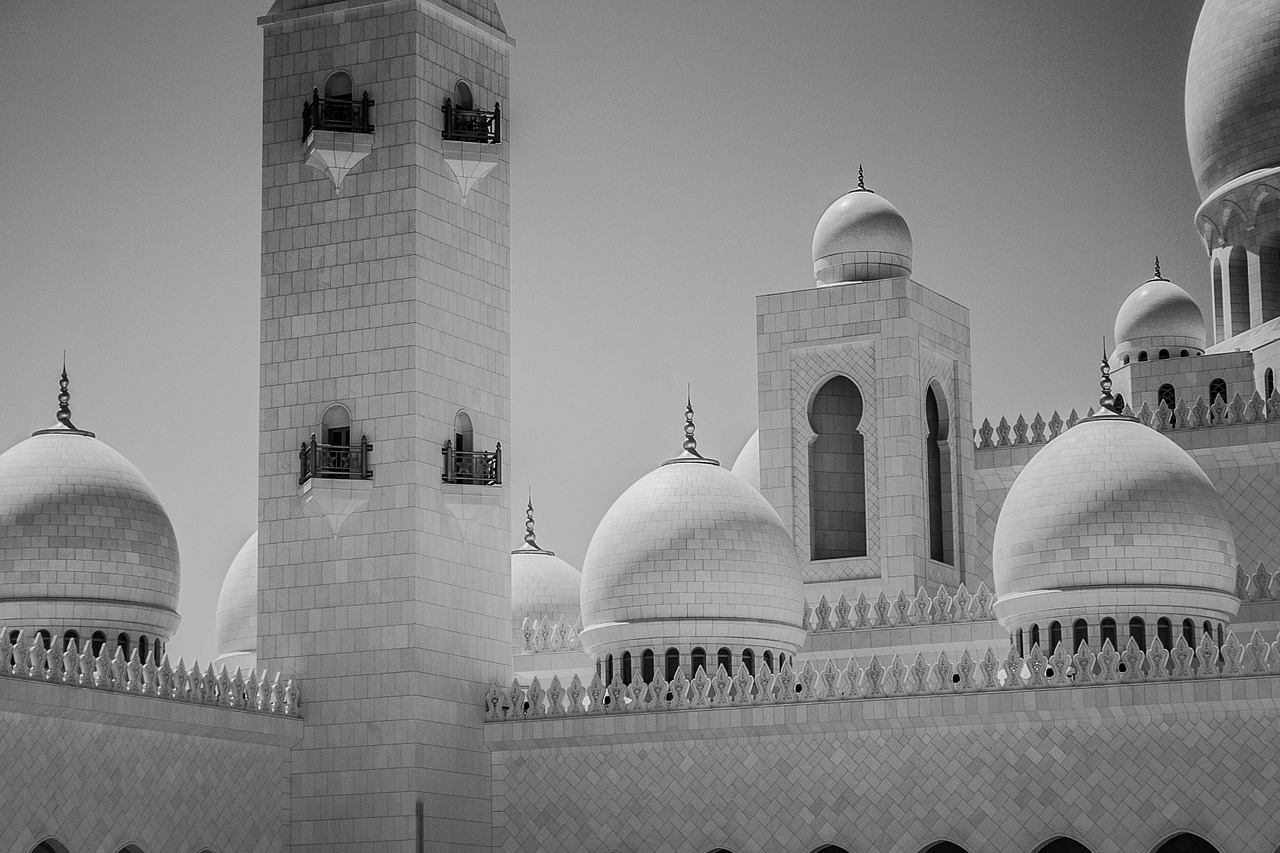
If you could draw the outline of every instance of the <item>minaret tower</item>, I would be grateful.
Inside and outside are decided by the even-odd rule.
[[[259,22],[264,32],[258,643],[260,664],[296,679],[303,697],[304,737],[292,753],[291,848],[309,851],[489,851],[492,820],[489,758],[482,735],[483,695],[489,683],[511,679],[510,577],[503,448],[509,433],[509,227],[505,109],[511,44],[493,0],[279,0]]]

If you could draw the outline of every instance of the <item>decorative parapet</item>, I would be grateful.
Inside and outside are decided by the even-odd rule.
[[[817,606],[812,608],[805,600],[801,626],[808,633],[982,621],[994,619],[994,596],[984,583],[980,583],[976,593],[970,593],[962,582],[953,596],[942,586],[932,598],[922,586],[914,597],[908,597],[903,590],[892,601],[882,592],[873,604],[862,593],[852,606],[843,594],[833,609],[824,594]]]
[[[1198,397],[1194,405],[1188,406],[1184,398],[1171,410],[1163,400],[1153,409],[1147,400],[1137,411],[1126,405],[1124,414],[1134,417],[1145,425],[1162,432],[1274,421],[1280,421],[1280,389],[1276,389],[1267,400],[1256,390],[1247,401],[1238,392],[1229,404],[1219,396],[1212,405],[1204,403],[1203,397]],[[1038,413],[1029,424],[1021,414],[1011,426],[1004,416],[994,428],[987,418],[975,432],[975,445],[977,449],[1046,444],[1081,420],[1074,409],[1064,422],[1056,411],[1047,423]],[[1091,407],[1086,418],[1095,413]]]
[[[1237,584],[1236,593],[1242,602],[1269,601],[1280,600],[1280,572],[1272,573],[1265,568],[1264,564],[1260,562],[1253,574],[1246,574],[1241,567],[1237,566]]]
[[[515,678],[508,688],[494,682],[485,697],[487,721],[831,701],[845,701],[906,696],[960,694],[1218,678],[1280,675],[1280,638],[1269,644],[1256,631],[1246,646],[1231,631],[1220,649],[1207,632],[1194,649],[1181,636],[1169,651],[1156,639],[1145,653],[1132,638],[1121,653],[1107,640],[1096,654],[1084,643],[1073,656],[1061,642],[1052,656],[1046,657],[1036,645],[1025,659],[1013,647],[1001,658],[990,647],[980,659],[966,651],[954,665],[944,652],[931,664],[919,653],[908,666],[896,654],[886,668],[874,655],[864,667],[853,657],[843,667],[830,660],[819,668],[809,660],[797,674],[788,660],[775,675],[765,666],[754,676],[743,667],[731,677],[721,665],[711,677],[700,667],[692,680],[681,669],[669,683],[656,673],[652,683],[623,684],[617,670],[611,683],[603,684],[598,673],[587,686],[575,675],[567,691],[556,675],[545,690],[536,676],[526,687]]]
[[[8,628],[0,630],[0,676],[89,688],[282,716],[300,717],[299,695],[292,678],[282,685],[279,672],[269,681],[265,670],[260,674],[251,669],[246,676],[238,667],[232,675],[224,668],[217,674],[210,664],[203,674],[197,661],[188,672],[182,660],[174,670],[166,656],[158,667],[153,658],[142,663],[136,647],[127,661],[118,646],[113,657],[108,657],[104,647],[95,658],[87,645],[81,650],[74,639],[64,647],[61,638],[55,636],[47,650],[38,635],[27,637],[23,631],[11,642]]]
[[[563,617],[556,619],[548,617],[533,619],[525,618],[522,623],[522,633],[524,641],[524,652],[549,652],[575,650],[581,649],[580,633],[582,629],[581,621],[569,622]]]

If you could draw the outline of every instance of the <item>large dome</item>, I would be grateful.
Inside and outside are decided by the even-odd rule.
[[[258,546],[258,534],[256,530],[236,554],[223,581],[217,605],[215,625],[218,657],[215,661],[215,666],[241,667],[245,669],[256,668],[257,639]]]
[[[1280,166],[1280,134],[1275,132],[1280,123],[1280,62],[1277,58],[1277,44],[1280,40],[1280,14],[1270,0],[1207,0],[1202,9],[1190,50],[1185,91],[1185,114],[1188,145],[1192,167],[1202,200],[1207,198],[1229,181],[1260,169]]]
[[[63,426],[40,431],[0,455],[0,601],[0,626],[76,632],[84,641],[99,630],[114,642],[119,633],[167,640],[178,626],[179,558],[173,527],[153,488],[131,462],[90,433]]]
[[[841,196],[824,212],[815,229],[812,246],[815,278],[820,286],[849,282],[858,282],[910,276],[912,263],[912,238],[904,218],[889,201],[864,187],[860,178],[859,187]]]
[[[740,477],[758,491],[761,489],[759,440],[761,435],[757,429],[747,441],[738,456],[731,469],[732,473]]]
[[[1173,282],[1158,276],[1136,289],[1127,297],[1117,314],[1114,330],[1117,358],[1145,350],[1154,352],[1162,348],[1174,350],[1189,349],[1194,355],[1203,352],[1206,344],[1206,326],[1202,310],[1188,292]]]
[[[1236,551],[1221,496],[1191,456],[1163,435],[1131,418],[1105,412],[1083,421],[1048,444],[1025,466],[1007,495],[997,525],[992,549],[997,617],[1008,630],[1084,618],[1094,627],[1105,617],[1125,625],[1134,616],[1151,625],[1158,619],[1228,622],[1236,614]]]
[[[541,619],[564,620],[569,624],[577,623],[581,614],[581,574],[553,552],[540,548],[534,537],[532,503],[527,509],[525,544],[511,552],[512,608],[513,643],[518,651],[524,649],[523,622]]]
[[[585,558],[582,587],[583,645],[593,657],[630,651],[635,656],[650,648],[660,657],[671,646],[686,654],[702,646],[713,661],[716,650],[727,646],[735,656],[749,647],[756,656],[765,652],[793,654],[805,642],[800,620],[803,605],[801,571],[796,549],[776,512],[755,489],[714,462],[687,453],[644,476],[619,497],[600,522]]]

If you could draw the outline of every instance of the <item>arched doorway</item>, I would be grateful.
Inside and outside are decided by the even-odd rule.
[[[1156,849],[1156,853],[1218,853],[1216,848],[1200,837],[1191,833],[1181,833],[1169,839]]]

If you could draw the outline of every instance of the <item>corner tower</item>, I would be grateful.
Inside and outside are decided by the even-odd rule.
[[[815,288],[757,298],[760,488],[790,531],[801,558],[807,598],[887,594],[959,586],[972,559],[967,531],[973,529],[969,327],[967,309],[910,280],[913,241],[904,218],[892,204],[866,187],[860,173],[858,187],[835,200],[817,223],[813,243]]]
[[[258,651],[260,665],[283,670],[303,686],[305,737],[292,754],[291,844],[305,850],[490,850],[490,771],[479,712],[488,683],[511,679],[510,565],[502,452],[509,430],[509,234],[507,161],[500,108],[507,105],[510,40],[492,0],[279,0],[259,22],[264,32]]]

